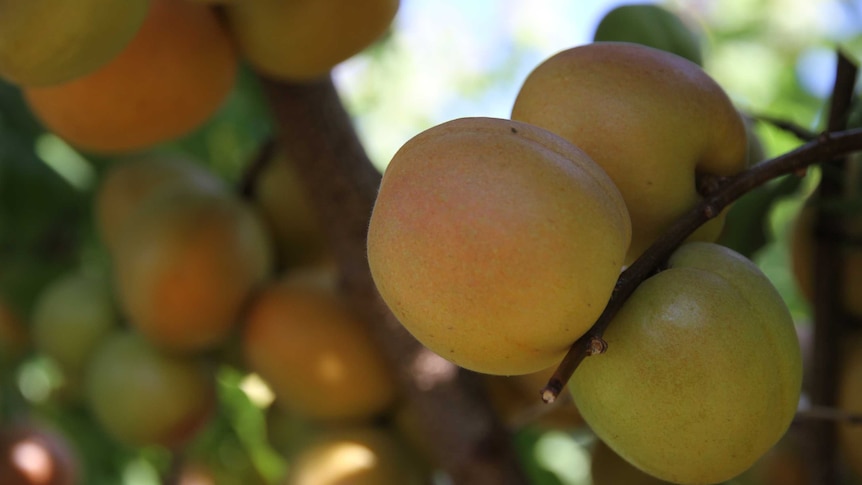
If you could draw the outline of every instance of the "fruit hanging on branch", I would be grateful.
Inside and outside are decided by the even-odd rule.
[[[722,88],[697,65],[676,55],[636,44],[608,42],[590,44],[565,50],[551,57],[534,69],[522,86],[512,110],[512,119],[537,125],[556,133],[580,148],[607,172],[622,194],[631,216],[632,240],[625,262],[629,265],[676,220],[699,201],[698,178],[704,176],[731,176],[747,167],[747,136],[742,118]],[[698,229],[689,240],[714,241],[720,234],[724,218],[722,213]]]
[[[522,122],[489,118],[465,118],[438,125],[412,138],[397,152],[385,172],[371,218],[368,236],[368,255],[371,272],[380,294],[398,319],[425,346],[462,367],[490,374],[524,374],[543,370],[559,362],[572,342],[588,329],[608,302],[630,241],[630,221],[623,199],[609,177],[583,152],[553,133]]]
[[[787,430],[795,414],[801,390],[802,369],[801,354],[791,315],[776,289],[752,262],[728,249],[712,243],[694,242],[681,246],[668,260],[667,268],[643,282],[628,299],[603,335],[609,347],[603,355],[584,360],[568,383],[576,405],[593,431],[622,457],[645,472],[671,482],[685,484],[719,483],[742,473],[776,443]]]
[[[702,44],[703,32],[684,21],[673,12],[660,5],[652,4],[627,4],[613,8],[601,19],[594,33],[593,42],[627,42],[639,44],[675,54],[699,65],[703,65]]]

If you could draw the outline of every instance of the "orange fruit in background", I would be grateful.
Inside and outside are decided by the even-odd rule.
[[[0,482],[4,485],[74,485],[78,483],[79,471],[78,457],[70,442],[62,434],[37,422],[21,421],[0,427]]]
[[[365,327],[333,293],[313,284],[298,282],[285,278],[266,287],[257,294],[247,311],[242,332],[243,354],[250,370],[260,375],[271,387],[279,402],[289,411],[315,420],[359,420],[369,418],[386,410],[396,398],[396,385],[390,368]]]
[[[219,22],[214,12],[205,5],[173,0],[153,0],[147,17],[138,33],[127,47],[109,63],[92,73],[67,83],[49,87],[26,88],[22,91],[34,114],[53,132],[71,144],[85,151],[115,153],[135,151],[185,135],[197,128],[215,113],[234,86],[238,63],[230,38]]]

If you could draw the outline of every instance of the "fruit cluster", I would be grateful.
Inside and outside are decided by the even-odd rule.
[[[200,127],[219,109],[234,88],[240,61],[246,61],[256,70],[278,80],[301,82],[327,75],[333,67],[364,49],[387,30],[398,8],[399,0],[331,1],[298,1],[258,0],[247,2],[225,2],[223,20],[208,5],[188,0],[132,0],[120,3],[102,0],[38,1],[13,1],[0,7],[0,76],[22,88],[31,110],[49,129],[75,147],[92,153],[119,154],[142,150],[182,136]]]
[[[383,177],[368,232],[368,259],[376,286],[395,316],[425,346],[462,367],[487,374],[510,375],[534,373],[560,362],[570,346],[589,330],[609,300],[621,271],[638,258],[673,222],[703,199],[698,190],[703,179],[735,175],[748,167],[748,137],[743,119],[723,89],[694,62],[672,53],[634,43],[605,41],[567,49],[545,60],[528,75],[515,100],[510,119],[461,118],[432,127],[411,139],[395,154]],[[599,438],[637,468],[675,484],[719,483],[745,472],[785,434],[795,414],[801,391],[802,362],[793,320],[777,290],[750,260],[713,242],[720,236],[725,214],[719,214],[691,235],[659,272],[641,284],[619,312],[604,337],[609,347],[605,354],[583,361],[569,384],[578,411]],[[598,32],[605,36],[617,16],[611,15]]]

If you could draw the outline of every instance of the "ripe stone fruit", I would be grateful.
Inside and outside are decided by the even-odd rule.
[[[701,32],[697,32],[673,12],[661,6],[652,4],[627,4],[613,8],[601,19],[594,34],[594,41],[599,42],[611,41],[636,43],[672,53],[702,66]]]
[[[272,260],[269,236],[251,208],[226,190],[207,190],[180,185],[165,191],[150,199],[127,221],[112,253],[119,300],[132,325],[158,347],[178,352],[194,352],[214,348],[222,344],[238,323],[241,309],[255,288],[269,276]]]
[[[612,321],[604,336],[609,348],[603,355],[585,359],[568,383],[576,405],[593,431],[623,458],[645,472],[671,482],[683,484],[711,484],[727,480],[745,471],[783,436],[795,413],[800,393],[802,374],[800,349],[791,316],[777,291],[753,263],[731,250],[712,243],[694,242],[681,246],[670,258],[667,268],[642,283]]]
[[[327,75],[333,67],[363,50],[383,35],[391,23],[399,7],[399,0],[245,0],[231,3],[227,8],[226,13],[233,34],[245,59],[255,68],[265,74],[279,79],[299,81],[312,79]]]
[[[15,422],[0,427],[0,475],[3,485],[75,485],[79,483],[79,459],[70,442],[61,434],[37,422]]]
[[[490,118],[462,118],[438,125],[412,138],[396,153],[383,176],[368,232],[368,255],[371,272],[379,292],[396,317],[426,347],[458,365],[482,373],[508,375],[538,372],[559,362],[572,342],[589,328],[606,305],[621,268],[630,237],[630,222],[622,198],[608,176],[581,150],[548,131],[521,122]]]
[[[263,288],[250,304],[242,329],[242,349],[249,369],[260,375],[271,387],[281,405],[301,416],[319,420],[352,420],[368,418],[386,411],[396,398],[396,387],[393,376],[382,355],[364,326],[334,294],[317,286],[292,281],[288,276]]]
[[[54,360],[59,366],[67,379],[71,380],[73,386],[79,381],[93,352],[103,340],[117,328],[119,319],[113,296],[111,284],[105,275],[92,272],[76,271],[62,276],[48,285],[42,292],[36,301],[32,316],[32,335],[36,349]]]
[[[177,184],[181,184],[204,189],[216,189],[223,188],[223,183],[217,176],[192,160],[176,156],[166,156],[150,155],[125,160],[111,166],[101,182],[96,195],[95,210],[96,223],[101,239],[109,249],[114,247],[124,224],[130,219],[132,214],[147,200],[159,192]]]
[[[747,164],[747,139],[743,120],[722,88],[697,65],[676,55],[648,47],[629,43],[603,42],[567,49],[549,58],[534,69],[523,84],[512,110],[512,118],[546,128],[578,146],[606,171],[622,194],[631,216],[632,240],[625,262],[630,265],[674,221],[698,202],[697,177],[705,174],[728,176],[743,170]],[[721,231],[724,218],[723,212],[693,234],[691,240],[715,241]]]
[[[132,39],[145,19],[149,4],[149,0],[128,0],[120,2],[112,0],[7,0],[0,4],[0,76],[18,85],[39,86],[59,84],[92,72],[115,57]]]
[[[292,461],[285,485],[417,485],[421,483],[415,471],[411,469],[405,455],[403,445],[387,431],[367,426],[336,429],[321,435],[298,454]]]
[[[205,5],[175,0],[152,0],[146,19],[132,41],[112,60],[92,73],[56,86],[24,88],[23,92],[32,111],[52,132],[78,148],[86,151],[111,154],[134,152],[183,136],[202,125],[222,104],[234,86],[239,61],[230,38],[213,11]]]
[[[87,402],[97,420],[110,435],[120,442],[134,446],[156,445],[179,446],[187,442],[212,416],[216,401],[214,380],[202,362],[194,358],[173,356],[160,352],[139,335],[131,332],[117,332],[100,345],[89,364],[86,379]]]

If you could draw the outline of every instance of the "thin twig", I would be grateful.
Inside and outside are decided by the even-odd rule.
[[[862,414],[854,413],[850,413],[833,407],[823,406],[810,406],[809,408],[796,413],[794,420],[795,423],[810,421],[825,421],[835,423],[842,423],[856,425],[862,424]]]
[[[739,197],[772,179],[782,175],[794,173],[804,167],[862,150],[862,129],[853,129],[832,133],[824,133],[816,140],[803,145],[792,151],[770,160],[762,162],[735,176],[727,179],[690,211],[684,215],[627,269],[620,276],[606,308],[591,329],[574,343],[541,393],[544,402],[552,402],[559,394],[581,361],[589,355],[601,353],[606,346],[602,339],[602,335],[612,319],[639,284],[652,274],[691,233],[703,224],[717,215]]]
[[[818,135],[817,133],[790,121],[764,114],[753,114],[747,116],[750,120],[764,122],[774,126],[782,130],[792,134],[801,141],[806,142],[816,139]]]

